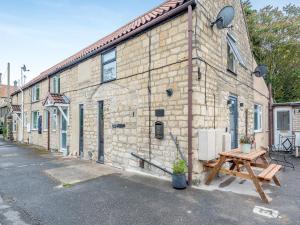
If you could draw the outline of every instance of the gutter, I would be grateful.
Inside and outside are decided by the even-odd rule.
[[[193,78],[192,80],[193,66],[193,62],[192,64],[193,56],[192,58],[193,45],[192,41],[193,35],[192,13],[192,7],[190,4],[188,7],[188,184],[192,186],[192,178],[193,164],[192,159],[193,161],[192,135],[192,121],[193,117],[192,112],[192,95],[193,93],[192,86]]]
[[[83,57],[72,62],[46,75],[28,86],[23,88],[24,90],[34,85],[39,82],[44,80],[51,76],[63,71],[64,71],[73,66],[88,59],[89,58],[94,56],[127,40],[141,33],[146,31],[151,28],[166,21],[171,18],[183,12],[190,6],[194,6],[196,5],[195,0],[190,0],[182,5],[156,19],[151,21],[143,26],[142,26],[131,32],[100,48],[88,54]],[[20,92],[15,92],[10,95],[12,96]]]

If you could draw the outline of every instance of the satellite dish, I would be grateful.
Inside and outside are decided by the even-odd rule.
[[[267,65],[259,65],[259,67],[258,65],[253,73],[256,77],[262,77],[266,76],[268,72],[268,68]]]
[[[212,28],[216,23],[218,29],[221,29],[228,28],[232,21],[233,21],[235,14],[235,9],[231,6],[225,6],[219,13],[216,20],[210,24]]]

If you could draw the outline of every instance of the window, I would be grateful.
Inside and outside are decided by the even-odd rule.
[[[37,130],[38,128],[39,113],[39,111],[36,111],[32,112],[32,128],[33,130]]]
[[[277,114],[277,130],[290,130],[290,112],[288,111],[278,111]]]
[[[60,93],[60,77],[58,76],[54,76],[52,80],[53,84],[53,93]]]
[[[17,127],[17,120],[15,119],[13,119],[13,129],[12,127],[14,133],[15,131],[16,133]]]
[[[45,117],[44,122],[44,130],[48,130],[48,120],[49,122],[48,118],[49,112],[48,110],[44,110],[44,119]]]
[[[235,57],[231,48],[229,44],[227,42],[227,69],[231,71],[232,72],[236,73],[235,58]]]
[[[33,86],[32,89],[32,100],[33,102],[41,100],[40,99],[40,84],[37,84]]]
[[[236,40],[233,36],[228,33],[227,36],[227,67],[229,71],[236,73],[236,61],[238,61],[240,65],[246,68],[245,63],[243,59],[237,46]]]
[[[116,49],[112,50],[103,54],[102,55],[102,82],[105,82],[113,80],[117,78],[116,69],[116,52],[115,50]]]
[[[255,104],[254,107],[254,131],[257,132],[261,132],[262,130],[262,106],[257,104]]]
[[[52,115],[51,126],[53,131],[55,131],[57,127],[57,109],[53,109]]]

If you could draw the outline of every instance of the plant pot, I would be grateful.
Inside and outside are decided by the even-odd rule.
[[[249,154],[251,150],[251,144],[241,144],[241,151],[246,154]]]
[[[178,189],[185,189],[187,187],[186,176],[185,174],[173,174],[172,177],[172,184],[173,188]]]

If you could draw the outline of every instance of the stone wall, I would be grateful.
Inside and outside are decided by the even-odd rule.
[[[139,161],[130,155],[133,152],[170,170],[174,161],[178,156],[175,145],[171,139],[170,133],[177,137],[182,150],[187,158],[188,90],[188,61],[188,31],[187,12],[116,46],[117,62],[117,80],[101,84],[101,55],[97,55],[58,74],[61,81],[61,90],[70,100],[69,113],[68,144],[71,155],[79,155],[79,105],[84,104],[84,158],[98,160],[98,101],[104,101],[104,141],[105,163],[124,168],[130,168],[139,169]],[[238,1],[202,1],[204,8],[198,4],[193,13],[193,115],[193,149],[194,173],[199,174],[202,170],[202,165],[198,158],[198,128],[220,128],[225,132],[229,127],[229,110],[227,103],[229,95],[237,95],[239,103],[244,103],[244,107],[239,107],[239,134],[245,133],[245,110],[249,111],[248,133],[253,132],[253,105],[255,101],[253,77],[251,75],[255,63],[252,57],[247,32],[240,5]],[[211,29],[209,19],[215,18],[219,10],[226,4],[234,5],[236,9],[236,15],[231,32],[237,40],[237,44],[246,63],[246,68],[237,65],[237,73],[233,74],[227,71],[227,51],[226,34],[228,30]],[[30,137],[31,143],[47,147],[47,131],[39,135],[36,130],[29,133],[25,132],[25,138]],[[43,107],[41,101],[31,104],[29,93],[31,89],[26,89],[25,94],[25,112],[29,113],[31,122],[31,110],[39,110],[43,113]],[[56,131],[51,128],[50,145],[51,149],[60,149],[60,117],[58,113],[58,123]],[[161,140],[156,139],[154,126],[157,121],[163,122],[165,138]],[[48,90],[48,79],[42,82],[42,98],[45,98]],[[146,172],[162,175],[162,172],[146,165]],[[165,117],[155,117],[155,109],[164,109]],[[113,124],[125,124],[125,128],[113,128]],[[173,94],[170,98],[166,92],[167,88],[173,90]],[[18,101],[20,94],[13,96],[13,101]],[[52,77],[49,84],[52,85]]]

